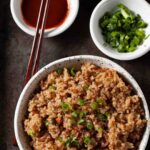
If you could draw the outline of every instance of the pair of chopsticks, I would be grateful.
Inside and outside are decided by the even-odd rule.
[[[37,20],[36,33],[34,37],[33,43],[30,56],[28,64],[27,69],[25,80],[25,85],[29,80],[37,71],[39,62],[40,55],[43,36],[46,24],[50,2],[50,0],[42,0],[41,2],[38,18]]]
[[[25,78],[25,84],[29,81],[32,76],[37,72],[39,61],[40,56],[41,48],[43,37],[44,32],[46,24],[50,2],[50,0],[42,0],[41,3],[39,12],[37,22],[36,29],[36,33],[34,37],[33,43],[30,56],[27,68],[27,70]],[[14,146],[17,146],[17,143],[16,138],[14,138],[13,143]]]

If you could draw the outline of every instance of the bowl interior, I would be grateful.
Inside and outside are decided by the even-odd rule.
[[[78,10],[79,6],[79,0],[67,0],[68,2],[69,8],[68,15],[62,25],[58,26],[57,28],[47,29],[45,32],[44,36],[47,37],[52,37],[57,35],[65,31],[73,22],[77,15]],[[11,0],[11,9],[12,15],[17,25],[25,32],[33,36],[35,35],[35,28],[31,27],[27,24],[25,22],[22,16],[21,7],[22,0]]]
[[[34,75],[28,83],[23,90],[21,94],[16,108],[14,124],[16,138],[20,149],[22,150],[24,149],[28,150],[31,149],[29,145],[29,142],[23,128],[23,121],[26,115],[27,111],[28,101],[30,97],[38,85],[40,80],[46,77],[52,70],[56,70],[57,68],[74,66],[77,68],[79,68],[83,62],[90,62],[97,65],[98,66],[106,68],[110,68],[115,70],[128,82],[130,83],[135,90],[137,94],[141,97],[145,111],[145,116],[147,120],[149,117],[149,112],[145,98],[138,84],[137,83],[129,73],[120,66],[113,62],[107,59],[99,57],[93,56],[74,56],[72,57],[71,57],[59,60],[52,63],[51,63],[43,68],[35,75]],[[149,135],[149,130],[147,126],[142,141],[140,145],[140,150],[144,150],[147,144],[148,139]]]
[[[123,60],[127,60],[140,57],[140,56],[145,54],[146,52],[150,50],[150,38],[147,38],[142,45],[138,47],[136,51],[129,53],[120,53],[116,50],[112,48],[108,45],[107,46],[104,44],[105,42],[103,35],[101,34],[101,30],[99,26],[99,20],[106,12],[110,12],[115,10],[117,8],[117,4],[119,3],[123,3],[125,5],[136,14],[140,14],[142,18],[148,25],[148,26],[145,31],[147,36],[148,35],[150,34],[150,17],[148,17],[150,13],[150,5],[144,0],[136,0],[136,4],[134,0],[121,0],[123,1],[117,0],[104,0],[98,4],[93,13],[91,19],[90,24],[91,34],[94,42],[99,49],[103,52],[109,56],[114,58]]]

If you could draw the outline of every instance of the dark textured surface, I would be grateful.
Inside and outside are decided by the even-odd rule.
[[[0,150],[17,150],[18,148],[12,146],[12,140],[14,135],[13,124],[14,113],[16,104],[23,87],[23,82],[27,64],[29,55],[31,48],[33,38],[20,30],[14,22],[11,16],[9,5],[9,0],[0,0],[0,113]],[[85,54],[101,56],[105,57],[95,46],[90,36],[89,29],[89,21],[91,13],[91,9],[95,4],[99,0],[81,0],[80,9],[78,16],[76,20],[72,26],[64,33],[59,36],[52,38],[44,40],[41,57],[40,64],[40,68],[49,63],[57,59],[69,56]],[[150,53],[146,54],[146,55],[139,59],[131,61],[119,61],[113,60],[122,66],[132,74],[137,81],[141,87],[146,97],[147,101],[150,107]],[[150,149],[150,141],[147,149],[148,150]]]

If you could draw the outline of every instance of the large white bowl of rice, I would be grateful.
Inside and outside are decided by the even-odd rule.
[[[28,150],[32,149],[39,150],[96,150],[131,150],[145,150],[148,141],[150,130],[148,125],[149,113],[148,107],[143,93],[137,82],[134,79],[127,71],[117,64],[105,58],[94,56],[83,55],[79,56],[74,56],[58,60],[49,64],[36,73],[26,85],[21,94],[16,109],[14,123],[15,134],[18,145],[21,150]]]

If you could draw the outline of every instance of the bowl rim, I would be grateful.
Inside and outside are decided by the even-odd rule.
[[[44,37],[47,38],[56,36],[64,32],[65,31],[72,25],[76,18],[79,10],[79,0],[71,0],[67,0],[69,4],[70,2],[71,1],[72,1],[73,4],[74,2],[75,9],[73,13],[71,18],[68,23],[64,25],[64,24],[61,25],[57,27],[55,31],[55,28],[46,29],[44,33]],[[21,30],[30,35],[33,36],[35,35],[35,28],[30,27],[30,26],[25,23],[28,26],[26,26],[22,23],[21,22],[19,18],[17,17],[14,5],[16,0],[10,0],[10,9],[12,16],[12,17],[16,24]],[[68,13],[68,15],[66,19],[67,19],[70,13]],[[66,21],[65,19],[64,23]],[[56,30],[59,29],[61,30]]]
[[[120,55],[122,54],[126,54],[124,53],[120,53],[118,52],[119,55],[114,54],[111,52],[107,50],[107,46],[105,49],[102,45],[102,44],[99,43],[95,35],[94,29],[92,28],[94,28],[93,25],[95,21],[94,22],[94,18],[96,15],[98,10],[101,8],[103,9],[103,5],[108,3],[112,3],[113,0],[112,1],[108,0],[103,0],[99,2],[94,9],[90,18],[89,29],[90,27],[90,33],[93,41],[97,48],[106,55],[117,60],[122,60],[126,61],[129,60],[133,60],[141,57],[150,51],[150,45],[145,48],[144,49],[139,52],[141,53],[125,53],[127,54],[131,54],[129,55]],[[150,4],[145,0],[141,0],[142,3],[146,5],[150,8]]]
[[[46,74],[50,73],[45,71],[48,69],[49,69],[55,65],[69,61],[75,60],[79,60],[94,61],[107,62],[107,64],[111,64],[112,66],[121,70],[122,74],[128,78],[131,83],[130,83],[133,87],[133,85],[137,87],[136,91],[138,91],[138,93],[141,93],[142,97],[141,99],[145,113],[145,115],[146,119],[150,118],[150,116],[147,102],[143,93],[140,87],[137,82],[128,71],[123,68],[123,67],[112,61],[106,58],[97,56],[89,55],[76,55],[78,56],[73,56],[60,59],[57,60],[50,63],[39,70],[29,81],[25,86],[22,92],[21,93],[18,101],[17,104],[14,117],[14,129],[16,138],[18,145],[21,150],[24,150],[23,146],[21,143],[20,137],[19,136],[18,121],[18,117],[20,109],[21,104],[24,99],[24,95],[29,87],[30,87],[31,83],[35,81],[40,75],[46,72]],[[139,150],[143,150],[146,148],[148,141],[150,133],[150,126],[147,122],[147,125],[144,134],[143,132],[143,137],[141,140],[140,146],[142,143],[142,149]],[[116,71],[118,72],[117,69]]]

